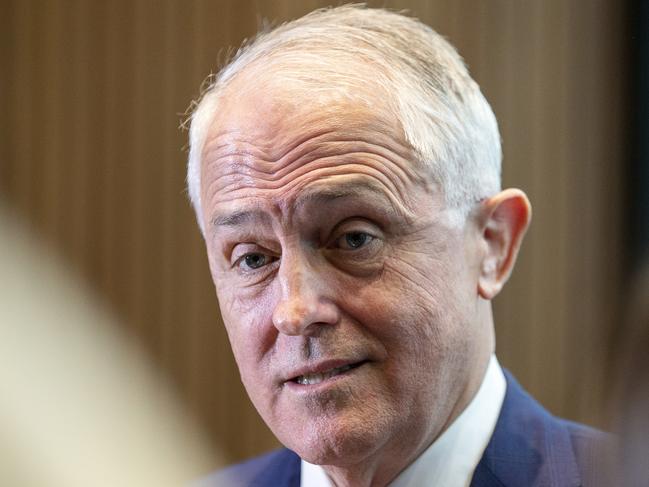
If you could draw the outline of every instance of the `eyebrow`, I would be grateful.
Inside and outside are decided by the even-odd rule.
[[[335,200],[353,197],[357,197],[366,195],[377,196],[382,200],[386,200],[384,193],[375,185],[364,182],[348,182],[333,188],[316,188],[305,193],[299,196],[296,201],[296,207],[302,207],[308,204],[318,204],[327,203]]]
[[[270,218],[266,213],[260,210],[253,209],[251,210],[243,210],[234,212],[234,213],[222,215],[218,215],[212,219],[212,226],[221,226],[230,227],[239,226],[247,223],[261,221],[266,221]]]

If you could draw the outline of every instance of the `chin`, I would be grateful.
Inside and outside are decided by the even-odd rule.
[[[301,458],[310,463],[318,465],[332,465],[341,467],[359,464],[378,449],[378,445],[362,437],[346,435],[345,437],[333,438],[315,438],[308,441],[293,445],[291,449],[297,453]]]
[[[281,442],[307,462],[319,465],[327,465],[346,466],[358,464],[375,453],[384,446],[390,436],[391,428],[387,427],[385,420],[381,421],[376,417],[372,419],[360,418],[332,418],[311,420],[311,424],[303,423],[301,428],[286,429],[277,435]]]

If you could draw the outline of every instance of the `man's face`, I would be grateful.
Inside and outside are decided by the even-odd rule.
[[[474,225],[452,223],[442,194],[425,169],[415,161],[393,116],[377,102],[371,111],[363,104],[345,100],[323,104],[268,90],[240,96],[232,89],[210,130],[203,154],[202,191],[206,244],[221,311],[244,384],[256,408],[280,440],[310,462],[330,464],[359,461],[379,451],[412,454],[431,442],[456,414],[476,373],[476,356],[484,356],[483,332],[477,318],[477,248]]]

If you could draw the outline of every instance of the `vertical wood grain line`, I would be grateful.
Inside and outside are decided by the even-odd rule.
[[[132,168],[132,183],[131,190],[128,196],[132,206],[132,212],[129,216],[129,240],[131,245],[128,251],[132,265],[132,279],[130,283],[130,301],[129,305],[134,326],[138,335],[142,337],[146,336],[145,318],[146,312],[144,308],[146,282],[144,273],[145,251],[145,235],[147,223],[145,219],[145,200],[148,196],[148,187],[146,183],[145,143],[144,136],[145,125],[148,121],[144,103],[146,86],[145,69],[147,62],[145,48],[145,39],[151,28],[147,18],[147,11],[145,0],[134,0],[133,5],[133,24],[132,41],[131,48],[134,54],[130,68],[133,74],[133,84],[130,89],[132,96],[132,102],[129,108],[129,115],[132,121],[132,139],[133,143],[132,152],[127,157]]]
[[[68,211],[70,221],[68,228],[75,262],[87,272],[86,263],[91,252],[89,238],[88,222],[98,217],[96,204],[90,200],[100,196],[88,189],[88,175],[96,171],[90,167],[98,161],[90,155],[90,145],[97,146],[98,141],[91,139],[95,134],[90,131],[90,124],[95,123],[89,116],[91,94],[89,89],[90,79],[88,73],[90,69],[90,59],[94,54],[91,50],[87,1],[77,0],[70,14],[73,21],[71,57],[72,55],[71,83],[73,100],[70,107],[72,118],[71,129],[69,171],[70,185],[68,189],[71,199]]]
[[[174,7],[177,3],[172,0],[166,0],[163,7],[163,22],[162,49],[165,54],[162,70],[162,86],[163,92],[162,107],[164,126],[162,139],[164,148],[161,161],[162,181],[162,189],[161,214],[163,218],[163,224],[160,229],[160,309],[159,322],[161,337],[162,358],[165,363],[180,365],[183,347],[174,347],[178,342],[179,335],[174,330],[179,305],[174,294],[176,267],[174,260],[174,246],[179,230],[177,224],[177,199],[182,196],[176,185],[178,181],[174,165],[178,160],[175,144],[177,140],[176,107],[175,107],[177,79],[183,73],[177,70],[179,53],[177,36],[181,31]]]
[[[102,233],[105,237],[105,241],[101,248],[100,262],[101,276],[100,286],[112,302],[118,307],[116,292],[119,267],[115,264],[118,260],[117,243],[120,237],[117,230],[118,220],[116,209],[116,204],[122,196],[117,190],[115,170],[119,155],[116,149],[118,142],[115,127],[120,122],[117,107],[118,93],[117,84],[114,78],[123,67],[118,67],[118,39],[124,32],[118,28],[116,12],[119,8],[118,1],[114,2],[101,2],[100,14],[104,20],[101,34],[106,47],[104,58],[100,62],[106,75],[102,114],[104,129],[104,145],[102,166],[103,180],[102,205],[104,212],[102,220]]]
[[[33,7],[31,0],[14,3],[14,16],[12,36],[14,40],[14,51],[13,82],[14,90],[10,105],[14,129],[13,145],[14,149],[14,159],[12,163],[12,178],[15,196],[14,203],[19,210],[29,215],[30,195],[34,186],[32,178],[33,141],[31,135],[33,115],[32,76],[31,70],[34,56],[34,24],[32,14]]]
[[[14,128],[12,122],[11,104],[10,99],[15,96],[15,84],[14,59],[15,49],[14,44],[16,40],[14,36],[14,7],[13,2],[2,2],[0,6],[0,93],[5,94],[0,97],[0,204],[5,205],[5,199],[10,199],[15,196],[11,169],[14,163],[15,151],[13,145],[14,135]]]

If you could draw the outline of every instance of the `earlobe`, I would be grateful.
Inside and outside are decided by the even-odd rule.
[[[509,277],[514,266],[522,240],[531,220],[531,207],[528,199],[523,191],[516,189],[506,189],[483,203],[482,212],[482,237],[485,251],[481,263],[478,284],[478,291],[481,297],[488,300],[492,299],[498,294]]]

